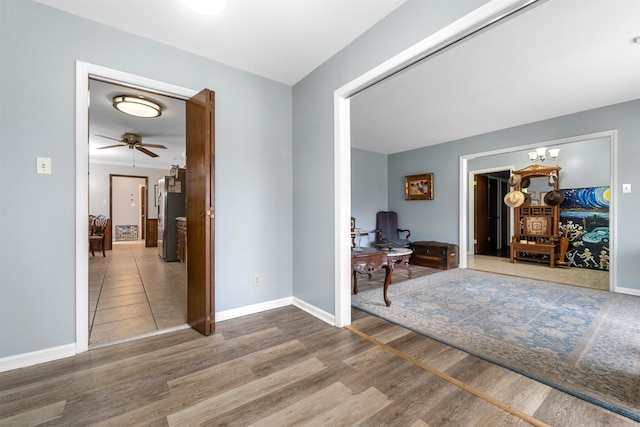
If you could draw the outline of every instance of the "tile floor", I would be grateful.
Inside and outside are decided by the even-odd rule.
[[[157,248],[146,248],[143,240],[134,242],[114,242],[112,250],[106,252],[106,258],[96,252],[96,257],[89,255],[89,345],[92,346],[119,341],[131,337],[152,333],[156,331],[184,325],[186,321],[186,265],[180,262],[165,262],[157,255]]]
[[[609,290],[609,272],[597,270],[559,266],[551,268],[547,265],[524,261],[518,261],[514,263],[510,263],[509,258],[490,256],[476,255],[467,257],[467,267],[473,269],[530,278],[604,290]]]

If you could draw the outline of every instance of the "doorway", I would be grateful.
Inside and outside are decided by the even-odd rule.
[[[475,195],[474,200],[474,254],[503,257],[509,257],[509,229],[510,219],[509,210],[503,202],[504,196],[509,192],[508,181],[510,170],[506,169],[475,174],[473,179]]]
[[[125,84],[129,87],[166,95],[185,101],[196,95],[196,91],[87,63],[76,61],[76,237],[76,353],[88,351],[89,320],[88,299],[88,247],[87,240],[89,195],[89,141],[87,133],[89,126],[89,94],[88,89],[90,79],[95,78],[105,81],[121,84]],[[203,128],[199,136],[203,142],[192,143],[192,148],[201,146],[213,150],[213,103],[211,107],[205,106],[205,110],[210,110],[211,119]],[[203,162],[202,168],[194,167],[191,171],[199,173],[201,178],[212,181],[209,186],[213,187],[214,173],[214,164]],[[214,241],[210,236],[194,236],[188,241],[203,247],[207,246],[213,263]],[[195,274],[199,286],[214,292],[214,275],[208,276],[209,281],[205,281],[203,277]],[[210,313],[202,313],[200,317],[212,317]],[[191,304],[187,301],[187,313],[192,309]],[[207,222],[214,228],[213,217]],[[191,289],[187,283],[187,293],[191,296]],[[197,161],[199,152],[191,157]],[[201,218],[205,217],[204,212],[199,212]],[[209,301],[202,306],[209,308]],[[209,154],[203,147],[202,153]],[[211,200],[211,212],[213,212],[213,204]],[[136,151],[131,149],[135,156]],[[213,265],[207,267],[213,269]]]

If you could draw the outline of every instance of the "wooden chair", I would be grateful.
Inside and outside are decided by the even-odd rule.
[[[89,231],[89,247],[93,257],[95,255],[94,250],[101,250],[104,258],[105,254],[105,249],[104,240],[105,230],[108,223],[108,219],[104,215],[100,215],[95,217],[90,216]]]

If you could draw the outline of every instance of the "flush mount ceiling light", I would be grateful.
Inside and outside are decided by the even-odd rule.
[[[215,15],[221,13],[225,7],[226,3],[226,0],[182,0],[183,3],[192,10],[198,13],[205,15]]]
[[[121,95],[113,98],[113,107],[124,113],[139,117],[151,118],[160,116],[162,112],[162,107],[156,103],[142,98]]]

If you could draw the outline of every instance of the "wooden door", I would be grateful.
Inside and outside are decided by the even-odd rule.
[[[214,295],[215,283],[214,246],[215,218],[214,214],[215,164],[215,92],[205,89],[186,102],[186,169],[187,264],[187,321],[194,329],[207,336],[215,331],[215,300]]]
[[[147,199],[146,192],[146,187],[142,186],[140,189],[140,203],[141,231],[140,238],[144,240],[146,237],[145,230],[146,232],[146,219],[147,221],[146,212],[146,203]]]
[[[488,177],[481,175],[475,175],[475,205],[474,226],[475,234],[474,239],[475,247],[474,254],[483,254],[487,253],[489,236],[488,221],[487,219],[489,215],[488,206]]]

